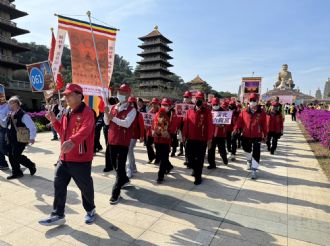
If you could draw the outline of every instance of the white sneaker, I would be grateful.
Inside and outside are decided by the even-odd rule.
[[[257,180],[257,171],[256,170],[252,170],[251,177],[251,179],[255,180],[256,178]]]
[[[130,168],[127,168],[126,171],[127,177],[130,178],[132,177],[132,172]]]
[[[247,161],[246,164],[247,164],[246,168],[247,170],[251,170],[252,161],[251,163],[251,161]]]

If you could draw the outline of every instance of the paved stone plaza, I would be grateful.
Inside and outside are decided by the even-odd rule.
[[[93,164],[93,175],[98,216],[94,225],[84,225],[85,212],[82,207],[80,193],[73,181],[69,187],[66,211],[66,225],[58,227],[45,227],[38,224],[38,220],[47,216],[52,211],[54,166],[59,152],[59,142],[50,142],[51,134],[47,133],[39,134],[35,145],[28,147],[26,153],[37,165],[37,176],[31,177],[26,169],[24,179],[6,181],[7,172],[0,172],[0,245],[156,245],[311,245],[330,245],[330,185],[297,125],[286,119],[285,126],[285,133],[280,142],[276,156],[271,156],[263,149],[261,167],[258,181],[251,181],[245,167],[244,154],[239,150],[237,161],[226,166],[221,165],[215,170],[204,169],[204,182],[199,186],[194,185],[190,170],[186,169],[181,158],[171,158],[171,162],[175,165],[175,173],[168,176],[163,184],[159,185],[155,182],[157,175],[157,166],[147,163],[145,149],[140,143],[135,150],[139,171],[131,181],[134,186],[122,192],[123,200],[117,205],[109,205],[111,189],[114,182],[114,172],[104,175],[102,171],[104,166],[104,151],[97,155]]]

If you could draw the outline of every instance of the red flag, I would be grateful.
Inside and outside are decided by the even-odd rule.
[[[53,62],[55,49],[56,43],[56,39],[52,28],[52,35],[51,44],[49,52],[49,56],[48,58],[51,64]],[[64,86],[64,81],[63,81],[61,73],[60,72],[57,74],[56,85],[56,91],[61,90]],[[61,66],[62,68],[62,65]]]

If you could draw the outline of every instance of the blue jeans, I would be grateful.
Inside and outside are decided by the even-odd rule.
[[[134,149],[136,145],[137,139],[131,139],[128,153],[128,160],[126,166],[126,168],[131,170],[131,172],[135,171],[137,170],[136,166],[134,153]]]
[[[6,149],[6,137],[7,129],[5,128],[0,127],[0,166],[8,166],[8,162],[7,164],[5,157]]]

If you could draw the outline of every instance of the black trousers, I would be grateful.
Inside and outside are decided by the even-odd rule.
[[[106,147],[105,158],[105,168],[109,170],[113,170],[114,168],[113,163],[111,161],[111,155],[110,146],[108,143]]]
[[[55,194],[53,206],[53,210],[52,214],[55,215],[64,216],[66,199],[67,195],[67,187],[70,182],[72,178],[80,190],[82,198],[83,206],[86,212],[90,212],[95,208],[94,199],[94,193],[93,180],[91,176],[91,162],[78,163],[76,162],[68,162],[60,161],[57,166],[55,174],[55,178],[54,183]]]
[[[259,164],[260,160],[260,152],[261,142],[261,138],[250,138],[242,137],[242,147],[245,152],[250,153],[252,152],[252,158],[258,162]]]
[[[94,145],[94,150],[99,149],[103,148],[102,147],[102,145],[100,143],[100,138],[102,127],[105,125],[103,119],[103,115],[105,114],[101,113],[100,113],[96,120],[95,128]]]
[[[206,141],[191,140],[187,140],[186,148],[187,146],[186,153],[188,153],[189,151],[188,157],[188,161],[192,168],[194,172],[194,175],[196,180],[200,180],[201,178],[204,161],[206,151],[207,143]]]
[[[146,145],[148,157],[149,161],[153,161],[155,158],[157,163],[158,161],[159,163],[159,159],[157,151],[157,149],[155,153],[153,146],[154,142],[154,138],[152,136],[148,136],[147,139]]]
[[[108,136],[109,126],[108,125],[104,125],[103,128],[103,132],[105,140],[105,143],[108,144]]]
[[[292,121],[296,121],[296,113],[292,113],[291,115]]]
[[[270,150],[273,154],[276,149],[277,147],[278,140],[281,136],[281,134],[279,133],[273,132],[269,132],[267,136],[267,140],[266,143],[269,151]]]
[[[238,141],[241,141],[238,139],[238,135],[237,134],[233,134],[232,136],[231,134],[231,153],[234,155],[236,155],[237,149],[237,145]]]
[[[170,146],[167,144],[155,144],[155,147],[158,154],[159,154],[160,162],[158,176],[159,179],[163,179],[166,172],[171,170],[173,167],[169,160],[169,158]]]
[[[35,167],[35,163],[34,163],[28,158],[24,155],[22,154],[26,146],[26,144],[24,143],[20,143],[14,140],[12,140],[9,145],[8,147],[8,151],[9,161],[12,168],[12,174],[14,175],[18,175],[23,173],[21,170],[20,165],[22,165],[30,169],[34,167]]]
[[[172,149],[172,153],[175,154],[178,146],[179,145],[177,137],[177,134],[171,134],[171,139],[172,143],[171,145]]]
[[[227,150],[228,152],[232,152],[232,143],[231,132],[227,132],[226,135]]]
[[[112,192],[112,197],[116,198],[120,195],[120,191],[123,185],[129,181],[129,178],[127,177],[126,170],[126,164],[129,147],[128,146],[110,145],[110,154],[111,162],[115,168],[116,172],[116,179]]]
[[[5,158],[5,155],[7,151],[6,141],[7,129],[0,126],[0,166],[4,167],[8,166],[7,162]]]
[[[215,160],[215,156],[216,148],[217,146],[220,152],[220,155],[223,161],[223,163],[227,164],[228,162],[226,148],[226,138],[216,137],[215,136],[212,140],[212,144],[210,149],[208,151],[208,161],[211,167],[212,166],[216,166]]]

